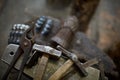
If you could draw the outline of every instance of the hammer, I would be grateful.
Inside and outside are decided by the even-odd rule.
[[[69,18],[65,20],[67,21],[65,21],[63,26],[60,30],[56,35],[57,36],[54,36],[51,40],[59,46],[59,45],[65,48],[69,48],[67,47],[69,46],[71,42],[75,32],[79,29],[78,23],[78,19],[74,16],[70,16],[72,17],[67,17]],[[69,58],[66,62],[68,63],[66,64],[60,67],[48,80],[59,80],[62,76],[73,64],[74,63],[76,63],[76,64],[81,72],[83,75],[83,76],[87,76],[87,72],[86,71],[81,64],[77,64],[79,62],[75,60],[74,61],[74,62],[70,59]],[[67,57],[71,58],[73,57],[69,57],[74,55],[69,54],[65,54],[67,55]],[[59,70],[61,69],[61,67],[63,68],[63,70]]]
[[[51,45],[55,47],[55,48],[59,45],[60,45],[65,48],[68,48],[68,46],[72,39],[74,35],[74,31],[75,33],[78,28],[78,24],[77,26],[78,22],[78,21],[76,17],[74,16],[72,16],[68,18],[64,23],[63,27],[61,27],[61,28],[57,34],[53,37],[52,36],[51,43],[52,44],[54,45]],[[43,54],[43,55],[40,61],[37,62],[39,62],[39,66],[35,75],[35,76],[34,80],[41,80],[45,70],[44,70],[49,57],[49,55],[47,54]],[[81,70],[83,71],[85,69]],[[84,73],[86,71],[82,72]],[[39,49],[41,49],[40,47]],[[51,54],[51,51],[50,52]]]
[[[40,52],[44,53],[43,54],[41,58],[38,62],[38,66],[36,72],[35,70],[35,75],[34,80],[42,80],[43,75],[45,71],[45,69],[50,55],[51,56],[57,58],[59,58],[60,57],[62,52],[55,49],[49,46],[40,45],[36,44],[33,45],[33,50]]]
[[[69,58],[56,72],[47,80],[59,80],[65,73],[65,71],[66,73],[68,69],[74,64],[78,67],[78,70],[82,76],[87,76],[88,74],[84,68],[82,64],[78,59],[78,58],[75,54],[68,51],[62,47],[58,45],[57,47],[61,52],[62,50],[63,54]],[[97,62],[96,60],[95,64]]]

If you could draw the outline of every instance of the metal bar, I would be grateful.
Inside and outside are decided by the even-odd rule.
[[[22,51],[20,47],[19,47],[16,53],[15,54],[15,55],[12,61],[4,75],[1,80],[6,80],[10,72],[19,58],[22,53]]]

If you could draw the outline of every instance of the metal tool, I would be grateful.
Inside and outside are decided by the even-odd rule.
[[[41,30],[43,26],[46,21],[46,16],[43,16],[39,17],[40,18],[36,21],[35,26],[36,31],[38,34]]]
[[[72,60],[79,69],[80,73],[84,76],[87,76],[88,75],[84,68],[83,68],[81,63],[78,59],[78,58],[75,54],[68,51],[62,47],[58,45],[57,48],[58,49],[63,52],[64,56],[65,55]]]
[[[61,80],[59,79],[63,77],[62,76],[68,71],[69,72],[71,72],[67,70],[74,64],[76,64],[76,65],[78,68],[80,72],[80,75],[82,72],[82,75],[87,76],[88,75],[86,71],[85,70],[86,67],[91,66],[95,64],[98,64],[99,62],[99,60],[95,58],[87,61],[88,62],[82,63],[81,64],[78,60],[77,56],[74,54],[66,50],[62,47],[61,46],[57,46],[57,48],[63,52],[64,54],[65,55],[71,59],[67,60],[55,73],[47,80]]]
[[[55,49],[49,46],[40,45],[36,44],[33,45],[33,50],[40,52],[44,53],[43,54],[40,60],[39,62],[38,60],[39,64],[38,62],[38,67],[35,74],[34,80],[42,80],[43,75],[48,61],[49,56],[56,57],[54,58],[59,58],[61,56],[62,52]]]
[[[71,29],[72,28],[76,29],[76,26],[73,26],[74,22],[76,23],[77,20],[76,19],[78,18],[74,17],[69,17],[69,18],[66,22],[66,23],[65,27],[60,29],[60,31],[56,34],[58,35],[55,35],[52,39],[51,43],[50,44],[51,46],[56,47],[56,45],[60,45],[59,44],[66,47],[69,45],[67,45],[71,39],[71,35],[73,35],[73,33]],[[36,74],[37,75],[39,76],[35,76],[34,80],[42,80],[43,74],[45,70],[45,69],[49,56],[48,54],[43,54],[40,60],[40,62],[38,59],[38,64],[39,64]],[[69,26],[69,22],[70,23],[72,27],[71,28],[67,26]],[[56,44],[54,46],[54,42],[58,44]],[[43,69],[40,71],[39,73],[39,69]]]
[[[3,77],[2,76],[2,80],[6,80],[8,75],[9,74],[11,70],[14,66],[17,61],[22,53],[24,53],[23,59],[20,69],[18,77],[18,79],[16,80],[20,80],[22,73],[28,58],[28,56],[32,48],[32,41],[31,40],[33,39],[28,39],[28,35],[27,34],[32,31],[30,30],[33,30],[33,27],[31,27],[25,31],[21,38],[20,45],[16,53],[15,54],[15,55],[13,59],[10,64],[10,65],[7,70]]]
[[[27,34],[33,29],[29,29],[24,33],[26,34],[23,34],[20,44],[20,46],[22,49],[24,53],[22,63],[20,67],[19,75],[18,76],[17,80],[20,80],[22,75],[22,73],[24,69],[26,63],[29,57],[28,58],[30,51],[31,53],[33,42],[32,44],[32,40],[31,42],[32,38],[31,40],[27,38]]]
[[[57,48],[61,51],[62,51],[63,54],[69,58],[71,59],[68,59],[56,72],[48,79],[51,80],[55,80],[53,79],[59,80],[66,71],[74,64],[77,66],[80,73],[81,74],[84,76],[87,76],[88,74],[85,69],[82,65],[82,64],[78,59],[78,57],[74,54],[68,51],[62,47],[58,45]]]
[[[49,54],[54,57],[57,58],[59,58],[61,56],[62,52],[53,48],[49,46],[42,45],[34,44],[32,49],[36,51]]]
[[[3,76],[1,80],[7,80],[7,78],[10,72],[14,66],[18,59],[22,53],[22,49],[19,47],[16,52],[9,66],[7,70]]]
[[[18,51],[16,50],[18,50],[21,37],[28,28],[29,28],[31,27],[25,24],[14,24],[12,27],[11,31],[9,35],[8,42],[8,46],[7,46],[1,59],[3,61],[8,64],[10,64],[14,57],[16,52]]]
[[[6,48],[3,55],[2,54],[1,60],[8,64],[10,64],[14,57],[16,52],[17,52],[17,51],[19,47],[19,45],[13,44],[9,44]]]
[[[72,41],[72,37],[73,37],[75,32],[76,32],[79,27],[78,26],[78,21],[76,17],[74,16],[72,16],[68,18],[64,23],[64,25],[56,35],[57,36],[54,36],[51,40],[55,43],[57,44],[55,45],[59,45],[65,48],[68,48],[69,43]],[[79,68],[79,69],[83,76],[87,76],[87,72],[85,70],[81,65],[81,63],[79,63],[79,61],[76,55],[69,53],[67,54],[66,52],[67,57],[71,58],[67,61],[66,60],[66,65],[62,65],[65,66],[61,68],[65,69],[60,71],[62,72],[58,73],[54,73],[56,74],[54,77],[57,75],[57,77],[54,79],[58,80],[60,77],[61,79],[62,74],[63,74],[72,66],[73,62],[74,61]],[[50,78],[50,80],[52,80],[55,78]]]
[[[50,33],[53,26],[52,27],[53,23],[53,20],[49,19],[46,21],[46,23],[41,33],[43,36],[46,36]]]

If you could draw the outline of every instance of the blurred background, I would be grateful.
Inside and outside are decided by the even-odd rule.
[[[35,17],[38,17],[44,15],[51,16],[62,20],[63,19],[64,19],[70,15],[76,15],[79,20],[79,25],[80,23],[79,30],[79,31],[84,32],[90,40],[94,42],[97,46],[112,58],[118,67],[118,70],[120,70],[119,68],[120,64],[120,0],[0,0],[0,57],[1,57],[7,44],[8,36],[11,28],[13,24],[18,23],[23,23]]]

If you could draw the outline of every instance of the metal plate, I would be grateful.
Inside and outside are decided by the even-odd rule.
[[[33,45],[33,50],[34,50],[46,53],[51,55],[55,57],[59,57],[58,58],[61,56],[62,52],[53,48],[49,46],[40,45],[36,44]]]
[[[1,60],[8,64],[10,64],[19,46],[20,45],[13,44],[9,44],[6,48],[2,57],[1,56]]]

